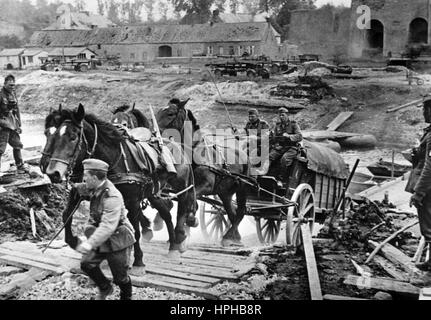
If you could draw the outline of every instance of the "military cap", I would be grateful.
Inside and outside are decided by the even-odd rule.
[[[249,109],[248,112],[249,115],[254,115],[258,116],[259,114],[257,109],[251,108],[253,109]]]
[[[10,74],[6,76],[4,80],[4,82],[6,82],[10,80],[11,80],[15,81],[15,77],[11,74]]]
[[[87,159],[82,162],[83,164],[84,170],[94,170],[99,171],[108,172],[109,166],[107,163],[101,160],[95,159]]]
[[[289,113],[288,109],[287,109],[283,107],[282,107],[278,109],[278,112],[279,114],[284,113],[288,114]]]

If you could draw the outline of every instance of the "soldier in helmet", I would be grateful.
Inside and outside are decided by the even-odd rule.
[[[428,245],[428,249],[431,254],[431,125],[426,128],[425,129],[418,148],[414,148],[412,154],[412,159],[413,169],[406,187],[406,191],[413,194],[410,200],[410,206],[414,205],[417,209],[421,233]],[[423,104],[423,115],[426,123],[431,124],[431,97],[427,97]],[[424,271],[431,271],[431,261],[430,260],[417,264],[418,268]]]
[[[278,111],[279,119],[270,135],[270,139],[271,147],[268,161],[264,166],[262,173],[267,170],[276,161],[280,160],[282,168],[282,172],[287,172],[287,170],[291,165],[298,152],[298,148],[303,138],[299,125],[293,120],[289,119],[289,111],[285,108],[280,108]],[[286,177],[282,175],[284,179]]]

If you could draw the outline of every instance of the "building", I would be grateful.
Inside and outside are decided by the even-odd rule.
[[[59,60],[67,62],[74,60],[86,60],[95,59],[97,55],[95,52],[85,47],[59,47],[57,48],[47,49],[48,53],[47,54],[49,60]]]
[[[17,48],[15,49],[5,49],[0,52],[0,68],[5,69],[21,69],[22,65],[21,61],[21,57],[25,49],[21,48]]]
[[[70,5],[64,4],[59,6],[57,10],[57,17],[56,21],[44,30],[89,30],[97,28],[103,28],[112,27],[116,25],[104,16],[92,14],[86,11],[80,12],[72,12]]]
[[[426,50],[429,49],[430,39],[430,24],[431,4],[429,0],[411,0],[407,1],[397,0],[352,0],[352,6],[350,24],[350,38],[349,53],[352,58],[358,58],[378,56],[397,56],[407,51],[409,47],[421,47]],[[370,7],[371,11],[371,29],[361,29],[357,27],[357,21],[360,15],[356,13],[356,8],[361,5],[366,5]]]
[[[25,49],[21,56],[21,64],[23,69],[38,67],[40,67],[43,63],[48,57],[48,53],[46,50],[40,49],[34,48],[36,49]]]
[[[33,34],[27,47],[49,48],[54,47],[86,47],[95,52],[99,57],[118,56],[123,63],[135,63],[156,61],[162,59],[189,59],[195,57],[212,57],[218,55],[234,55],[239,56],[246,52],[252,55],[260,55],[264,54],[270,57],[275,58],[280,56],[280,35],[268,22],[255,22],[251,23],[221,23],[190,25],[159,25],[129,26],[110,28],[101,28],[90,30],[43,30]]]

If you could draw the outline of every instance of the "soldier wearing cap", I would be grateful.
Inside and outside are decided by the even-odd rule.
[[[257,174],[262,173],[268,170],[271,164],[279,160],[280,160],[282,168],[282,172],[285,173],[292,163],[298,152],[299,143],[302,141],[302,134],[299,125],[294,120],[290,120],[288,114],[289,113],[287,109],[282,107],[278,111],[279,119],[270,135],[270,141],[271,147],[269,157],[269,159],[263,167],[262,171]],[[282,173],[283,178],[285,177]]]
[[[128,267],[131,250],[131,246],[135,243],[134,230],[127,217],[127,210],[121,193],[107,178],[109,165],[101,160],[93,159],[83,160],[84,174],[84,183],[73,185],[82,196],[90,199],[90,217],[89,222],[84,232],[86,237],[81,238],[76,250],[82,253],[81,268],[97,285],[99,292],[95,300],[105,300],[113,291],[113,286],[100,269],[100,264],[106,259],[112,272],[114,283],[120,287],[120,300],[132,300],[132,286],[128,271]]]
[[[412,150],[412,160],[413,168],[405,190],[413,194],[410,200],[410,206],[414,205],[417,208],[421,234],[425,238],[425,242],[429,245],[428,248],[431,254],[431,125],[424,129],[424,133],[420,141],[420,145]],[[431,124],[431,97],[427,97],[423,104],[423,114],[425,123]],[[431,271],[431,261],[430,260],[417,264],[418,268],[424,271]]]
[[[23,145],[20,139],[21,129],[21,119],[15,89],[15,77],[10,74],[5,78],[3,87],[0,92],[0,161],[1,163],[1,158],[5,151],[8,143],[13,149],[13,154],[18,173],[23,173],[28,172],[29,168],[26,164],[24,164],[21,152]]]
[[[264,120],[260,119],[259,114],[257,109],[250,109],[248,112],[249,116],[249,120],[246,124],[245,128],[244,129],[247,135],[251,134],[250,133],[250,130],[257,130],[257,133],[256,131],[258,137],[261,137],[262,130],[266,129],[270,129],[268,123]]]

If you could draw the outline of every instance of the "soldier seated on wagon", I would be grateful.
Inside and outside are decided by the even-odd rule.
[[[257,170],[257,175],[263,175],[268,174],[276,176],[284,180],[288,178],[290,168],[300,149],[300,143],[303,139],[299,125],[293,120],[289,119],[287,108],[281,108],[278,110],[279,120],[270,134],[270,149],[269,158],[265,161],[261,170]],[[280,166],[275,165],[279,162]]]

